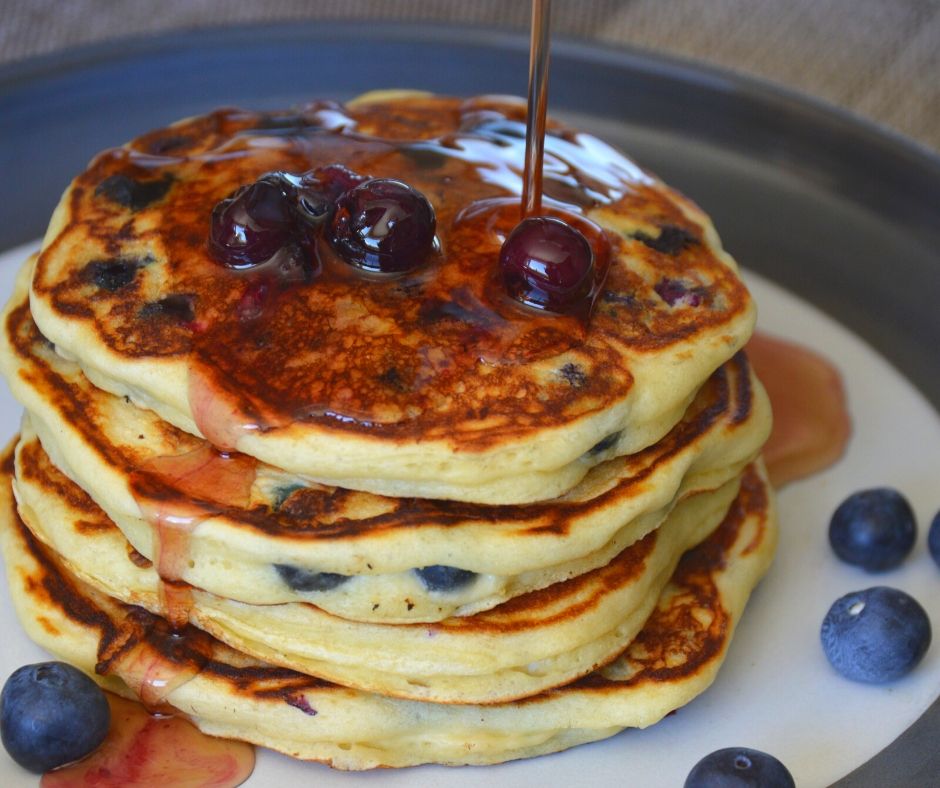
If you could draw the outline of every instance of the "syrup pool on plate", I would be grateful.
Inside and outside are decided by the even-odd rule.
[[[112,719],[111,731],[99,749],[81,761],[45,774],[41,779],[41,788],[176,788],[234,788],[247,780],[254,768],[254,747],[250,744],[207,736],[183,718],[151,715],[138,703],[107,693]]]

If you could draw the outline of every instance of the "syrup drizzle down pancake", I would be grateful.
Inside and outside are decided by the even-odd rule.
[[[633,453],[656,442],[679,420],[701,383],[744,344],[754,325],[754,306],[706,215],[600,140],[551,123],[546,141],[544,209],[578,227],[591,242],[597,263],[596,299],[591,317],[544,314],[520,307],[503,293],[494,268],[502,241],[517,220],[522,166],[522,106],[498,98],[462,100],[411,93],[369,95],[347,105],[316,103],[291,114],[226,110],[181,122],[99,155],[64,195],[51,223],[32,283],[31,308],[40,330],[96,384],[151,409],[179,428],[319,482],[383,494],[508,504],[555,498],[574,487],[601,458],[590,450],[606,440],[609,457]],[[235,189],[272,170],[300,172],[338,162],[367,176],[399,178],[428,197],[436,213],[439,251],[413,273],[383,279],[355,274],[324,244],[317,245],[311,274],[283,279],[282,260],[254,272],[228,270],[210,257],[206,242],[211,209]]]
[[[396,700],[350,689],[252,659],[191,628],[171,637],[165,623],[136,607],[124,605],[83,583],[34,537],[18,518],[8,491],[12,457],[7,454],[0,503],[0,541],[8,568],[11,594],[23,624],[35,641],[88,672],[106,687],[129,697],[149,696],[150,701],[185,714],[206,733],[256,742],[296,757],[327,762],[337,768],[356,769],[424,763],[485,764],[553,752],[611,735],[626,727],[647,727],[691,700],[710,685],[724,657],[751,590],[766,569],[777,537],[770,490],[759,471],[747,472],[739,496],[722,524],[707,540],[683,558],[643,629],[623,653],[605,668],[564,687],[506,704],[455,706]]]

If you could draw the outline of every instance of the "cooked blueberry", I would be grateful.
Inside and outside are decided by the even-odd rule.
[[[420,266],[432,252],[435,242],[436,219],[433,208],[425,196],[401,181],[389,179],[372,179],[344,192],[337,200],[331,223],[329,240],[336,252],[349,264],[369,271],[387,273],[408,271]]]
[[[319,591],[326,591],[334,589],[349,580],[349,576],[335,573],[317,572],[290,565],[280,564],[274,564],[280,576],[291,589],[302,592]]]
[[[476,577],[476,573],[455,567],[440,565],[434,565],[422,568],[416,568],[414,571],[429,591],[452,591],[466,586],[473,582]]]
[[[293,493],[299,490],[304,489],[304,485],[298,484],[291,484],[276,488],[274,492],[274,496],[271,507],[276,510],[280,508],[288,498],[290,498]]]
[[[521,221],[507,237],[500,250],[499,265],[503,283],[509,296],[527,305],[556,312],[566,312],[576,308],[588,298],[594,285],[594,257],[590,244],[581,232],[561,220],[551,217],[533,217]]]
[[[317,227],[331,217],[336,200],[345,192],[364,182],[366,178],[339,164],[330,164],[302,174],[296,190],[296,200],[295,209],[300,219],[309,226]]]
[[[917,534],[914,514],[908,501],[896,490],[889,488],[874,488],[854,493],[841,503],[832,516],[829,527],[829,540],[833,549],[842,560],[870,571],[881,571],[898,565],[907,555],[913,546]]]
[[[707,288],[699,286],[689,286],[682,280],[665,277],[654,286],[655,291],[670,307],[680,303],[690,306],[700,306],[708,293]]]
[[[935,562],[940,566],[940,511],[933,518],[928,534],[928,549]]]
[[[46,662],[21,667],[10,676],[0,694],[0,734],[4,746],[15,761],[29,771],[41,773],[82,758],[98,747],[106,736],[110,723],[110,709],[103,692],[88,676],[71,666],[61,662]]]
[[[96,286],[107,291],[114,292],[130,284],[134,279],[140,266],[139,261],[126,258],[119,258],[112,260],[96,260],[89,263],[84,269],[86,277],[90,279]]]
[[[715,751],[701,759],[693,768],[685,780],[684,788],[795,788],[795,781],[787,768],[775,757],[759,750],[742,747],[731,747]]]
[[[596,455],[606,451],[614,446],[622,435],[620,430],[605,437],[591,448],[588,453],[591,455]]]
[[[101,181],[95,189],[95,195],[104,197],[124,207],[136,212],[161,199],[165,196],[172,183],[172,176],[166,175],[159,179],[149,180],[137,180],[123,174],[115,174]]]
[[[893,588],[880,586],[848,594],[835,601],[824,618],[821,629],[821,641],[827,659],[838,672],[851,680],[870,683],[884,683],[904,676],[918,664],[929,646],[931,639],[931,625],[925,610],[917,601],[904,592]]]
[[[237,269],[255,266],[269,259],[293,239],[293,214],[291,209],[294,199],[290,182],[276,174],[271,174],[237,191],[230,197],[219,202],[213,210],[210,223],[209,248],[215,258],[226,266]]]
[[[662,226],[659,236],[653,237],[641,231],[634,234],[635,238],[654,250],[671,255],[675,255],[682,251],[686,246],[695,244],[699,242],[697,237],[683,228],[672,225]]]
[[[141,309],[139,315],[143,319],[166,318],[182,323],[192,322],[195,318],[194,299],[192,295],[175,294],[156,301],[147,303]]]
[[[559,375],[574,388],[582,388],[587,382],[587,375],[581,366],[574,363],[567,363],[559,369]]]

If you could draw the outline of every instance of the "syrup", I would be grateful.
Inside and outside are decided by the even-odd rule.
[[[255,477],[257,461],[243,455],[229,455],[218,451],[209,444],[205,444],[183,455],[154,458],[132,473],[131,486],[138,504],[145,518],[153,527],[155,537],[154,564],[161,580],[160,587],[161,605],[166,617],[174,627],[179,628],[188,623],[192,592],[182,578],[189,564],[189,545],[191,533],[205,519],[220,512],[223,505],[246,508],[250,500],[251,487]]]
[[[838,370],[826,359],[806,348],[756,332],[746,347],[749,360],[767,390],[773,407],[774,423],[772,434],[763,451],[771,482],[777,487],[821,471],[836,462],[844,453],[851,431],[844,388]]]
[[[528,193],[541,201],[541,212],[577,226],[603,258],[609,258],[624,238],[604,230],[587,212],[625,201],[638,204],[651,221],[676,221],[677,209],[633,163],[605,144],[547,121],[532,126],[542,144],[543,164],[524,173],[526,118],[522,103],[486,97],[469,100],[431,97],[382,104],[323,107],[283,118],[227,109],[182,125],[138,140],[133,149],[101,155],[83,177],[92,196],[97,185],[118,173],[150,183],[172,175],[172,185],[151,215],[165,255],[170,296],[185,298],[194,319],[179,319],[165,309],[140,309],[133,353],[186,356],[190,365],[189,402],[200,432],[220,448],[230,451],[244,437],[310,420],[336,431],[371,432],[433,440],[435,430],[445,436],[480,395],[480,365],[502,368],[560,353],[584,343],[586,332],[572,321],[533,313],[509,300],[492,281],[507,228],[501,205],[514,202],[517,222],[525,181],[534,181]],[[208,253],[207,240],[212,207],[237,188],[273,170],[297,174],[341,162],[363,177],[399,178],[428,197],[435,207],[440,252],[415,272],[372,279],[332,260],[327,244],[318,244],[312,280],[287,280],[279,266],[263,264],[256,270],[226,270]],[[565,402],[532,402],[530,418],[551,425],[561,419]],[[598,308],[590,317],[599,337],[614,333],[624,320]],[[600,376],[592,393],[598,406],[623,394],[617,378],[602,392]],[[495,402],[490,417],[511,420],[518,414],[514,403],[502,405]],[[630,290],[626,273],[616,273],[605,287]],[[432,314],[420,311],[423,302],[448,305]],[[359,319],[346,320],[337,310],[346,303]],[[437,407],[442,400],[455,404],[446,414]],[[101,195],[89,209],[112,204]],[[145,261],[130,271],[141,279]],[[125,339],[108,336],[118,351]],[[467,441],[486,438],[468,433]]]
[[[532,7],[528,99],[526,131],[526,150],[522,197],[522,218],[537,216],[541,213],[542,179],[548,88],[548,69],[550,49],[550,26],[551,0],[533,0]]]
[[[255,753],[252,744],[206,736],[185,719],[151,716],[140,704],[106,693],[111,710],[112,720],[110,731],[102,746],[82,761],[42,775],[41,788],[154,788],[234,788],[248,779],[254,768]]]

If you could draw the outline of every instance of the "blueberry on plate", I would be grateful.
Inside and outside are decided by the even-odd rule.
[[[42,773],[82,758],[97,748],[105,738],[110,724],[110,708],[103,692],[94,681],[76,668],[61,662],[46,662],[21,667],[10,676],[0,694],[0,739],[11,757],[24,768],[35,773]]]
[[[895,567],[905,558],[912,548],[916,538],[916,527],[914,514],[908,501],[896,490],[889,488],[874,488],[853,493],[841,503],[832,516],[829,528],[829,540],[833,549],[842,560],[870,571],[880,571]]]
[[[742,747],[731,747],[718,750],[707,755],[694,766],[685,781],[684,788],[795,788],[795,781],[786,767],[775,757],[759,750]]]
[[[931,555],[940,568],[940,511],[933,518],[928,534],[928,548]]]
[[[884,683],[904,676],[918,664],[928,649],[931,639],[931,625],[926,612],[918,602],[903,591],[889,587],[879,586],[844,595],[832,605],[822,623],[821,640],[827,659],[840,674],[852,680],[869,683]]]

